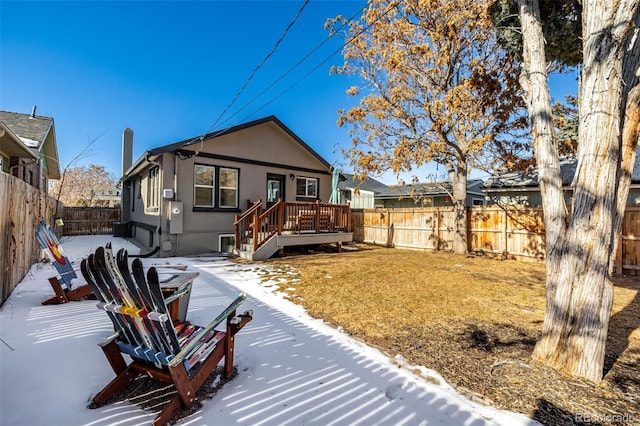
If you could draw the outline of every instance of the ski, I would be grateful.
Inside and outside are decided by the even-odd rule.
[[[166,351],[161,342],[161,338],[155,335],[157,331],[154,326],[152,321],[147,317],[148,311],[145,310],[141,302],[139,294],[135,286],[130,289],[115,263],[111,245],[107,244],[104,251],[104,265],[112,281],[121,293],[126,306],[136,312],[132,312],[135,323],[139,326],[140,333],[147,347],[155,349],[161,352]]]
[[[123,281],[135,302],[143,311],[142,316],[144,322],[148,329],[153,331],[151,337],[162,352],[170,353],[172,348],[166,345],[166,338],[163,336],[166,332],[162,324],[162,329],[157,326],[155,321],[148,317],[149,312],[154,311],[153,306],[144,289],[137,286],[133,278],[129,269],[127,251],[124,249],[120,249],[117,254],[113,268],[115,268],[114,273],[118,275]],[[108,264],[111,262],[108,260]]]
[[[154,282],[148,282],[145,277],[144,269],[140,259],[136,258],[132,263],[132,270],[134,278],[140,289],[145,289],[141,292],[150,294],[150,300],[155,311],[164,315],[165,320],[160,321],[166,334],[173,349],[173,353],[179,352],[180,346],[172,321],[165,303],[156,274]],[[151,269],[155,271],[153,267]]]
[[[117,286],[106,265],[105,255],[105,248],[101,247],[97,247],[95,254],[95,263],[98,272],[104,281],[105,285],[109,290],[113,301],[115,305],[120,305],[120,309],[124,310],[132,308],[132,305],[128,303],[124,295],[121,288]],[[151,341],[139,317],[135,317],[130,315],[122,315],[122,317],[127,319],[131,331],[137,339],[136,342],[144,342],[148,347],[153,348]],[[106,249],[110,249],[110,245],[107,244]]]
[[[116,304],[115,300],[110,291],[102,279],[95,262],[95,254],[90,254],[87,259],[82,261],[81,266],[81,271],[84,277],[92,288],[96,296],[101,303],[108,304]],[[120,316],[106,309],[104,309],[112,320],[116,331],[122,331],[123,337],[131,343],[135,343],[137,335],[132,329],[131,324]]]

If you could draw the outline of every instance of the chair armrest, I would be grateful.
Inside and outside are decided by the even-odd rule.
[[[168,305],[175,300],[182,297],[190,292],[193,284],[193,282],[190,282],[181,289],[175,292],[169,296],[165,298],[165,304]]]
[[[102,341],[97,344],[101,347],[105,347],[106,346],[115,340],[116,340],[120,337],[120,333],[117,331],[115,332],[106,338]]]
[[[186,345],[180,351],[169,363],[169,367],[175,367],[184,361],[188,354],[200,344],[200,340],[209,333],[217,326],[221,323],[228,317],[243,303],[246,298],[247,294],[242,291],[230,305],[215,318],[211,322],[210,324],[199,331],[197,336]]]

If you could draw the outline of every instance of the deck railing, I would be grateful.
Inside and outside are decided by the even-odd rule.
[[[254,203],[249,209],[240,216],[236,216],[235,227],[235,248],[238,249],[251,238],[254,251],[256,250],[274,235],[285,233],[311,233],[334,232],[348,232],[350,228],[350,210],[348,205],[312,203],[292,202],[285,202],[281,200],[263,212],[261,206],[261,200]]]

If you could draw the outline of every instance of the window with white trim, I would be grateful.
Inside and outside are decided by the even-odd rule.
[[[234,252],[233,251],[235,247],[235,234],[219,234],[219,252],[226,253]]]
[[[155,166],[149,170],[149,174],[147,184],[147,210],[159,210],[159,201],[160,197],[159,190],[160,186],[159,179],[160,179],[159,172],[159,166]]]
[[[296,197],[310,198],[317,199],[318,197],[318,178],[297,177],[296,184]]]

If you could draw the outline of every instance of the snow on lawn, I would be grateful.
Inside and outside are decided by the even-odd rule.
[[[378,351],[307,315],[305,311],[274,290],[276,286],[261,282],[261,277],[268,269],[268,265],[235,264],[222,255],[211,254],[197,257],[165,258],[143,258],[144,266],[180,264],[200,273],[194,284],[186,320],[204,326],[242,290],[250,295],[238,311],[253,309],[255,318],[237,335],[235,359],[238,375],[220,389],[213,399],[202,401],[202,409],[178,422],[184,425],[432,425],[538,425],[525,416],[492,408],[469,400],[456,392],[436,373],[425,368],[407,365],[400,359],[390,359]],[[112,333],[111,321],[89,300],[44,306],[40,302],[54,295],[47,278],[56,274],[50,263],[37,263],[33,267],[0,309],[0,424],[4,426],[84,425],[88,426],[149,424],[156,414],[125,402],[118,402],[95,409],[87,409],[90,399],[115,376],[97,343]],[[76,265],[96,248],[111,241],[115,251],[124,246],[133,255],[140,250],[128,240],[106,236],[63,237],[61,242],[67,256]],[[420,370],[422,378],[411,372]]]

